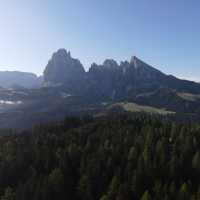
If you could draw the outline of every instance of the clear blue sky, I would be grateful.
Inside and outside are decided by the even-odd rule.
[[[102,63],[105,58],[113,58],[118,61],[128,59],[130,59],[131,55],[135,55],[152,65],[165,72],[186,78],[200,80],[200,0],[0,0],[0,70],[14,70],[29,71],[41,74],[53,52],[60,48],[65,48],[71,51],[72,56],[79,58],[87,69],[92,62]]]

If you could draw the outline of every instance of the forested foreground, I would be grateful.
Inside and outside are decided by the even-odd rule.
[[[18,134],[13,134],[1,136],[0,141],[0,199],[4,200],[75,200],[156,200],[181,199],[185,200],[200,199],[200,125],[196,124],[190,124],[184,125],[167,122],[162,120],[162,122],[155,118],[140,116],[136,117],[123,115],[123,116],[100,119],[85,118],[81,119],[73,118],[69,118],[61,123],[35,127],[31,131]]]

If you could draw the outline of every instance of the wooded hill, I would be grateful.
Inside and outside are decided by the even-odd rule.
[[[60,200],[64,199],[77,200],[157,200],[169,200],[178,199],[185,200],[200,199],[200,124],[189,124],[173,123],[158,117],[150,117],[141,115],[136,116],[126,115],[116,117],[112,116],[103,118],[95,119],[89,117],[77,118],[68,118],[63,122],[38,126],[27,132],[19,133],[2,131],[0,142],[0,192],[1,200]]]

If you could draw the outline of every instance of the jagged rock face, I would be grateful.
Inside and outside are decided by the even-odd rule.
[[[75,93],[79,95],[87,96],[89,98],[95,101],[110,100],[116,101],[123,100],[135,100],[136,96],[139,94],[151,92],[159,89],[160,88],[167,88],[179,91],[187,92],[200,93],[200,85],[196,83],[188,81],[184,81],[176,78],[172,76],[169,76],[163,73],[142,61],[135,56],[131,58],[130,62],[126,61],[119,64],[115,61],[111,59],[105,60],[102,65],[92,64],[88,72],[85,72],[83,67],[79,60],[75,59],[71,57],[70,53],[63,49],[61,49],[54,53],[46,68],[44,72],[44,80],[45,84],[56,85],[62,85],[66,88]]]
[[[85,87],[89,90],[91,94],[99,95],[99,97],[106,97],[113,98],[117,96],[122,96],[130,93],[134,94],[142,90],[145,90],[157,84],[162,80],[165,75],[159,71],[148,65],[140,60],[136,57],[132,57],[130,62],[125,61],[118,65],[118,63],[112,59],[106,59],[102,65],[92,64],[92,65],[87,74],[84,69],[79,60],[75,59],[71,57],[70,53],[63,49],[59,50],[53,54],[52,58],[49,62],[44,72],[44,77],[45,83],[57,84],[72,85],[70,84],[76,85],[81,83],[86,84]]]
[[[89,82],[89,86],[91,90],[91,94],[95,94],[100,98],[108,99],[113,100],[134,100],[137,95],[142,93],[146,93],[157,90],[160,88],[168,88],[173,90],[185,92],[200,93],[200,84],[189,81],[180,80],[175,77],[166,75],[158,70],[147,64],[142,61],[135,56],[131,58],[130,63],[129,61],[121,62],[119,66],[115,61],[111,60],[107,60],[101,65],[93,64],[90,69],[88,73]]]
[[[106,59],[102,65],[92,64],[91,68],[90,68],[87,76],[88,82],[88,87],[90,91],[90,93],[97,97],[99,99],[97,100],[106,99],[113,99],[115,96],[115,90],[117,86],[117,82],[120,78],[121,74],[121,71],[119,66],[116,61],[115,61],[111,59]]]
[[[79,81],[82,81],[85,74],[84,68],[78,59],[75,59],[71,57],[70,52],[68,52],[64,49],[60,49],[55,53],[54,53],[51,59],[48,63],[44,71],[44,80],[45,84],[49,85],[60,84],[68,86],[76,84],[76,85],[80,84]]]
[[[132,57],[130,62],[127,61],[123,62],[119,65],[113,60],[107,60],[101,65],[93,64],[88,72],[88,76],[90,84],[89,83],[92,93],[98,92],[99,97],[106,97],[113,100],[126,98],[129,97],[133,97],[137,94],[141,92],[145,92],[151,90],[153,86],[159,87],[160,82],[165,76],[164,74],[152,67],[143,62],[136,57]]]

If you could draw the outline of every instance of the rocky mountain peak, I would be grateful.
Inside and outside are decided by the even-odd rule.
[[[54,53],[55,56],[66,57],[71,57],[70,52],[70,51],[65,50],[67,49],[60,48],[62,49],[58,49],[58,51]]]
[[[51,60],[57,61],[58,63],[58,61],[61,62],[70,62],[73,58],[72,59],[70,51],[68,51],[65,49],[59,49],[57,52],[53,53]]]
[[[106,59],[103,64],[104,67],[110,69],[117,69],[118,68],[118,64],[115,60],[111,59]]]
[[[44,71],[44,79],[45,83],[56,84],[60,83],[63,84],[70,84],[75,81],[81,79],[85,72],[85,71],[82,65],[79,60],[71,57],[71,53],[64,49],[59,49],[58,51],[54,53],[52,57],[49,61]]]
[[[136,61],[137,57],[136,56],[132,56],[130,60],[130,63],[134,63]]]
[[[142,66],[144,65],[148,65],[141,60],[135,56],[132,56],[130,60],[130,64],[134,66],[135,68],[136,69],[137,69]]]

